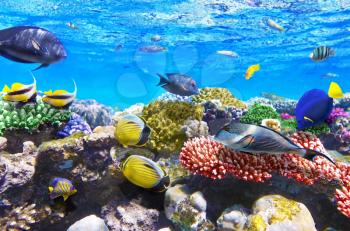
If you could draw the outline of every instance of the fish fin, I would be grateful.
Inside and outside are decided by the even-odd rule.
[[[53,93],[54,92],[50,89],[49,91],[45,91],[44,94],[45,95],[52,95]]]
[[[148,142],[151,132],[151,130],[146,124],[143,130],[142,130],[140,139],[136,145],[137,146],[143,146]]]
[[[5,85],[2,90],[2,92],[9,93],[7,92],[11,92],[11,89],[7,86],[9,85]]]
[[[255,72],[256,71],[259,71],[260,69],[260,64],[256,64],[254,67]]]
[[[72,195],[76,193],[77,193],[77,189],[75,189],[72,191]]]
[[[47,67],[50,65],[48,64],[42,63],[44,64],[42,64],[36,68],[31,71],[36,71],[42,68]]]
[[[304,120],[307,120],[313,123],[314,123],[314,121],[308,117],[304,116]]]
[[[246,148],[255,141],[255,137],[252,135],[246,135],[246,136],[242,138],[242,139],[237,142],[237,144],[241,144],[242,146],[242,148]]]
[[[160,192],[164,192],[167,189],[170,184],[170,180],[169,176],[164,176],[166,177],[163,177],[157,185],[151,189],[152,191],[162,193]]]
[[[309,149],[305,149],[306,153],[305,152],[304,158],[305,158],[312,161],[316,156],[321,156],[325,158],[333,164],[336,165],[335,161],[329,156],[323,153],[313,150]]]
[[[62,195],[65,202],[67,200],[69,196],[67,195]]]
[[[11,87],[12,91],[16,91],[21,90],[24,86],[24,84],[16,82],[17,83],[13,83]]]
[[[49,186],[48,189],[51,194],[53,190],[53,187],[51,186]]]
[[[283,138],[288,142],[291,144],[297,146],[295,147],[300,147],[298,146],[291,140],[286,136],[282,134],[271,128],[261,125],[255,125],[263,128],[264,128],[273,132],[277,134]]]
[[[219,131],[223,129],[231,123],[232,118],[227,118],[225,119],[219,119],[213,120],[208,122],[209,131],[210,135],[216,135]]]
[[[56,90],[51,94],[54,95],[59,95],[66,94],[69,92],[65,90]]]
[[[339,99],[344,97],[343,92],[339,85],[335,82],[331,82],[328,92],[328,96],[331,98],[335,99]]]
[[[156,85],[158,86],[162,86],[162,87],[169,84],[171,82],[167,81],[169,80],[167,79],[163,76],[161,74],[157,74],[160,78],[160,82]]]

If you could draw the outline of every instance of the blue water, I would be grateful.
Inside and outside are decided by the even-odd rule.
[[[0,2],[0,29],[18,25],[33,25],[45,28],[53,32],[64,44],[68,52],[68,58],[62,62],[34,72],[39,90],[58,89],[73,90],[72,78],[77,82],[79,99],[93,98],[102,103],[121,108],[140,102],[146,103],[164,92],[163,88],[155,87],[159,80],[155,73],[176,72],[185,73],[192,76],[200,87],[227,87],[238,98],[245,100],[258,95],[262,92],[272,92],[282,96],[298,99],[306,90],[314,88],[327,90],[330,82],[337,81],[346,93],[350,91],[350,0],[263,1],[197,0],[133,0],[76,0],[72,1],[44,0],[10,0]],[[15,81],[29,83],[33,80],[28,72],[38,66],[16,63],[0,57],[0,85],[9,84]],[[316,63],[310,60],[309,55],[318,45],[326,45],[336,49],[336,55],[324,62]],[[139,51],[140,47],[154,44],[166,47],[169,51],[161,53],[144,53]],[[248,82],[244,78],[244,74],[249,65],[260,63],[262,68]],[[272,29],[265,24],[266,18],[271,18],[287,30],[283,33]],[[216,50],[231,50],[239,54],[237,59],[216,54]],[[157,34],[163,39],[156,43],[151,41],[151,37]],[[74,30],[65,25],[68,21],[73,23],[80,29]],[[323,76],[329,72],[338,74],[333,78]],[[124,46],[116,52],[115,47],[119,45]]]

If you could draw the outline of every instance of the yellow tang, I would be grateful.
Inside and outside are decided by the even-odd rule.
[[[116,125],[115,136],[118,142],[125,147],[132,146],[141,146],[145,145],[148,141],[151,133],[151,129],[147,126],[144,120],[137,116],[132,114],[128,114],[121,118]]]
[[[11,88],[6,85],[3,87],[2,92],[5,93],[3,97],[3,100],[7,101],[16,102],[23,102],[25,103],[36,99],[36,93],[37,95],[36,88],[36,80],[34,76],[33,77],[33,83],[28,85],[25,85],[21,83],[16,82],[11,85]]]
[[[339,99],[344,97],[342,90],[339,85],[335,82],[331,82],[328,92],[328,96],[334,99]]]
[[[251,65],[247,70],[245,75],[245,79],[248,80],[252,77],[255,72],[260,70],[260,64],[253,64],[255,65]]]
[[[170,183],[169,177],[166,173],[161,167],[161,166],[150,159],[143,156],[137,155],[131,155],[124,161],[120,164],[120,169],[124,176],[132,183],[140,187],[154,191],[158,192],[162,192],[166,190]]]

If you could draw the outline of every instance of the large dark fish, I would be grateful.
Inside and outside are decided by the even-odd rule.
[[[298,154],[307,159],[312,159],[318,155],[322,156],[326,158],[331,162],[334,163],[334,162],[330,157],[325,154],[312,150],[302,148],[293,143],[290,139],[279,133],[273,130],[266,127],[254,125],[232,122],[229,126],[228,131],[221,129],[215,136],[213,139],[229,148],[237,151],[250,153],[253,154],[273,154],[278,155],[286,153],[294,153]]]
[[[41,68],[57,62],[67,57],[67,54],[65,49],[61,42],[50,32],[44,29],[38,27],[28,26],[18,26],[0,30],[0,55],[6,58],[16,62],[27,63],[38,63],[42,64],[34,70],[37,70]]]
[[[159,74],[157,75],[160,77],[160,81],[157,86],[161,86],[162,87],[169,92],[177,95],[184,96],[189,96],[194,95],[199,93],[199,91],[195,81],[190,77],[182,74],[176,73],[168,73],[166,74],[167,78]]]

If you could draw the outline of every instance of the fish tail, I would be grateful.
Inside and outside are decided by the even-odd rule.
[[[169,82],[165,77],[158,73],[157,74],[160,78],[160,82],[156,85],[159,86],[164,86],[168,84],[169,84]]]
[[[329,161],[335,165],[336,164],[334,160],[329,156],[325,154],[314,150],[308,149],[304,149],[304,158],[309,159],[307,160],[312,160],[317,156],[321,156],[325,158]]]
[[[331,98],[335,99],[339,99],[344,97],[342,90],[339,85],[335,82],[331,82],[330,87],[329,85],[328,96]]]

